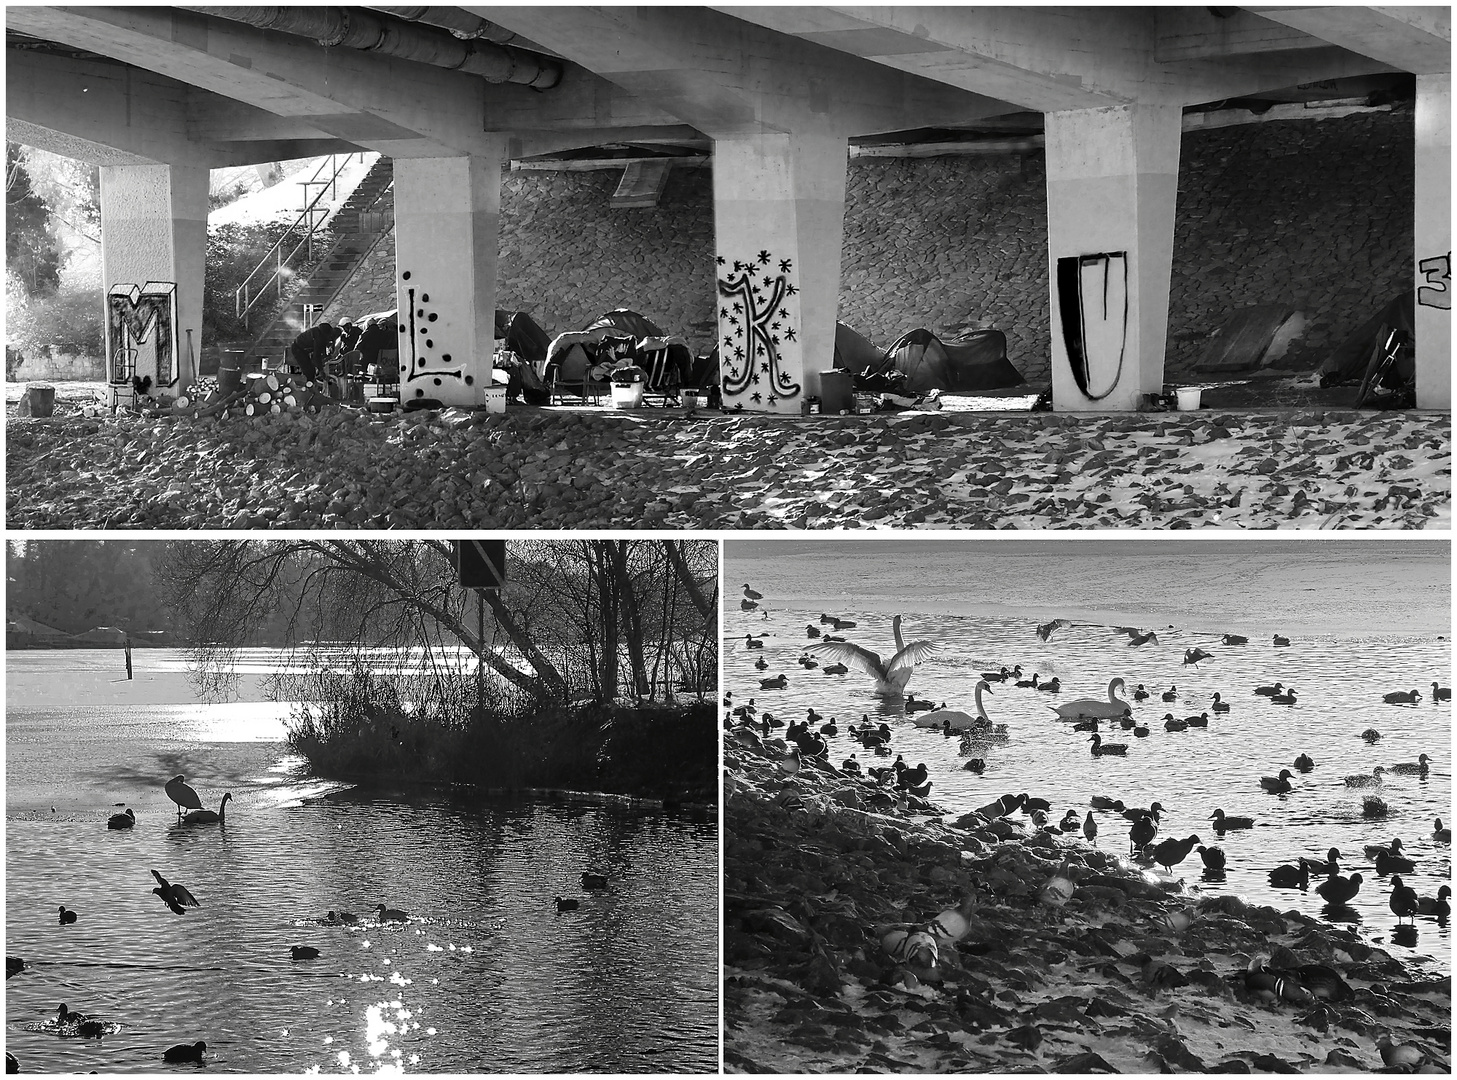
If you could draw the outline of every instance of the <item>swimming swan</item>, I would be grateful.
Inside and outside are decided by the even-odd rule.
[[[914,719],[915,726],[926,728],[943,728],[948,722],[952,731],[959,732],[966,732],[978,729],[990,729],[993,725],[984,708],[982,700],[982,692],[993,693],[990,684],[985,680],[980,680],[975,687],[975,717],[959,710],[938,709],[917,715]]]
[[[1069,720],[1083,718],[1111,719],[1123,716],[1131,712],[1129,704],[1116,696],[1116,691],[1125,687],[1124,680],[1120,677],[1115,677],[1109,683],[1107,692],[1108,696],[1106,701],[1098,699],[1079,699],[1057,706],[1049,706],[1062,719]]]
[[[231,793],[225,793],[220,803],[218,811],[202,810],[191,811],[182,818],[182,824],[187,825],[218,823],[225,823],[225,809],[228,802],[232,799]]]
[[[833,658],[872,676],[876,681],[875,694],[882,696],[901,696],[916,664],[936,653],[940,646],[928,641],[918,641],[907,644],[903,641],[901,630],[902,617],[896,614],[892,624],[896,651],[887,664],[879,654],[849,642],[813,642],[806,646],[807,650]]]

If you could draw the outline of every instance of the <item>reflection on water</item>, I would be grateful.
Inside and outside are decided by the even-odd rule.
[[[24,958],[29,970],[7,982],[7,1047],[28,1071],[158,1071],[165,1046],[206,1040],[209,1068],[249,1072],[354,1071],[709,1072],[717,1067],[717,838],[715,825],[599,805],[450,799],[434,795],[342,792],[320,799],[272,741],[210,742],[163,738],[176,718],[137,705],[106,712],[15,710],[7,714],[6,952]],[[209,807],[231,790],[225,825],[180,826],[160,783],[182,771]],[[21,1025],[53,1016],[59,1002],[122,1026],[99,1040],[27,1032]],[[194,893],[201,905],[175,916],[153,892],[152,868]],[[108,831],[114,801],[136,811],[135,829]],[[406,923],[376,924],[373,910],[381,902],[410,914]],[[584,870],[608,874],[610,889],[587,894],[579,883]],[[356,925],[320,925],[329,910],[360,915]],[[75,925],[59,926],[56,908],[62,903],[80,913]],[[557,914],[555,895],[578,897],[579,910]],[[319,949],[317,959],[292,960],[294,944]]]
[[[1449,642],[1427,638],[1358,635],[1298,638],[1290,648],[1273,648],[1268,637],[1240,647],[1224,647],[1214,635],[1174,633],[1137,649],[1108,627],[1080,623],[1038,640],[1033,619],[929,613],[906,617],[905,638],[938,641],[941,652],[917,668],[907,688],[918,697],[974,713],[973,690],[981,672],[1021,664],[1027,677],[1060,678],[1059,695],[997,683],[983,701],[992,722],[1009,724],[1010,740],[977,752],[987,761],[984,775],[965,771],[957,740],[914,727],[902,707],[873,696],[871,678],[857,673],[833,677],[796,663],[823,608],[789,605],[762,616],[735,612],[727,619],[724,678],[737,703],[751,698],[784,721],[804,719],[808,709],[839,720],[842,734],[829,740],[831,760],[837,765],[853,751],[869,763],[884,765],[843,733],[844,724],[867,715],[895,729],[891,749],[912,765],[925,761],[934,780],[930,799],[956,816],[1006,793],[1028,792],[1052,801],[1054,822],[1072,807],[1085,814],[1091,795],[1102,795],[1142,807],[1159,800],[1165,808],[1161,837],[1196,835],[1227,853],[1226,873],[1204,877],[1197,852],[1174,872],[1207,893],[1233,892],[1258,903],[1359,924],[1363,933],[1401,958],[1449,972],[1451,931],[1426,918],[1398,937],[1389,907],[1390,878],[1379,877],[1362,847],[1400,836],[1417,872],[1402,876],[1421,895],[1432,896],[1451,879],[1451,847],[1432,838],[1434,819],[1451,817],[1451,705],[1423,702],[1415,708],[1386,705],[1381,695],[1446,680],[1451,661]],[[1093,757],[1087,735],[1058,720],[1049,706],[1078,697],[1105,698],[1107,683],[1115,675],[1153,690],[1150,700],[1134,705],[1134,716],[1152,730],[1147,739],[1104,726],[1104,739],[1129,744],[1127,757]],[[1334,845],[1343,853],[1342,872],[1361,872],[1365,883],[1349,909],[1325,909],[1312,884],[1307,892],[1273,889],[1268,870],[1302,856],[1321,857]],[[1346,787],[1344,776],[1417,759],[1422,752],[1433,758],[1427,775],[1391,775],[1378,790],[1390,809],[1383,821],[1363,818],[1362,791]],[[890,614],[842,606],[835,613],[859,624],[842,635],[888,656],[893,650]],[[1265,794],[1258,781],[1290,765],[1303,752],[1318,763],[1286,796]],[[1129,823],[1113,812],[1096,812],[1101,847],[1126,853]],[[1161,718],[1206,714],[1216,691],[1232,706],[1227,714],[1211,713],[1208,728],[1168,733]],[[1256,818],[1256,828],[1217,835],[1209,820],[1214,808]],[[1297,705],[1284,708],[1251,691],[1278,680],[1297,689]],[[758,575],[730,573],[772,596],[767,566]],[[1183,666],[1184,651],[1199,645],[1215,655],[1196,666]],[[784,690],[762,690],[759,680],[784,673],[789,681]],[[763,650],[746,648],[747,633],[766,635]],[[1384,738],[1370,746],[1359,735],[1373,726]],[[1160,700],[1169,687],[1177,686],[1177,702]]]

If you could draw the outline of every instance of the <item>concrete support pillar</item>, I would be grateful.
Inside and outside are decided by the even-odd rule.
[[[1161,392],[1167,330],[1181,126],[1180,107],[1136,105],[1052,113],[1045,116],[1051,308],[1053,399],[1057,411],[1130,411],[1138,408],[1142,394]]]
[[[1451,74],[1418,75],[1415,115],[1415,244],[1417,302],[1415,310],[1416,386],[1418,408],[1451,409],[1451,303]]]
[[[505,154],[504,138],[498,155],[395,160],[394,195],[400,391],[402,400],[433,399],[448,405],[475,407],[483,405],[493,370],[495,306],[499,244],[501,170]]]
[[[100,172],[103,288],[106,292],[108,382],[127,386],[132,376],[151,376],[153,392],[180,393],[196,376],[196,358],[200,352],[210,171],[206,167],[153,164],[101,167]]]
[[[716,139],[713,166],[718,327],[724,405],[762,412],[797,413],[804,398],[819,395],[819,373],[832,368],[839,291],[848,145],[844,136],[806,134],[760,134]]]

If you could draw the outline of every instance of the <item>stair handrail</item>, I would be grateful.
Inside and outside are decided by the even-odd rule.
[[[282,282],[284,267],[291,266],[299,250],[308,246],[312,255],[312,240],[322,223],[315,223],[314,215],[318,204],[329,191],[337,192],[337,179],[355,153],[332,155],[322,161],[311,178],[301,182],[306,195],[310,185],[321,184],[319,191],[306,205],[235,291],[235,315],[242,320],[266,294],[270,286],[276,286],[278,301],[282,299]],[[255,276],[273,259],[273,270],[267,279],[263,281],[255,294],[249,294]],[[284,245],[307,218],[308,224],[303,236],[286,255],[282,254]],[[322,182],[319,178],[326,168],[330,170],[329,179]],[[359,152],[359,160],[363,163],[366,152]]]

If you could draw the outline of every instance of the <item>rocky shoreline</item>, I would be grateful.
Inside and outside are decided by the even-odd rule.
[[[1202,898],[1179,882],[1156,878],[1070,834],[1041,832],[1024,815],[970,814],[950,822],[933,805],[911,797],[904,809],[868,811],[869,784],[806,756],[792,777],[781,764],[783,743],[738,727],[726,737],[724,913],[725,1066],[733,1072],[1301,1072],[1450,1071],[1451,979],[1416,977],[1389,953],[1364,943],[1356,933],[1294,912],[1249,906],[1233,897]],[[928,947],[893,960],[887,949],[939,919],[934,965]],[[1337,972],[1336,984],[1294,971],[1302,965],[1322,965]],[[1245,979],[1252,961],[1265,959],[1269,978]],[[1061,905],[1050,880],[1071,877]]]
[[[829,528],[1447,528],[1451,523],[1450,413],[1320,410],[1083,415],[912,412],[803,419],[658,409],[626,412],[510,408],[504,416],[449,410],[382,417],[333,405],[316,414],[214,418],[59,415],[7,421],[7,524],[13,529],[518,528],[810,529]]]

